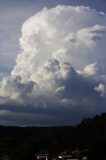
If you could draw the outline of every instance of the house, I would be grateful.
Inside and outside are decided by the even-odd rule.
[[[35,157],[36,160],[48,160],[48,154],[44,153],[46,154],[36,154]]]
[[[57,159],[62,160],[79,160],[79,158],[75,158],[71,155],[62,155],[57,157],[59,158]]]

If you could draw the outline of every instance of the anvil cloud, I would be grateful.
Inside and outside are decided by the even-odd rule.
[[[16,59],[16,65],[13,69],[9,77],[4,77],[0,82],[0,99],[1,121],[11,124],[21,124],[30,125],[34,124],[43,125],[60,125],[77,123],[84,117],[93,115],[105,111],[106,101],[106,62],[105,64],[106,56],[106,14],[84,6],[68,6],[60,5],[51,9],[45,8],[24,22],[22,28],[22,35],[19,41],[21,50]]]

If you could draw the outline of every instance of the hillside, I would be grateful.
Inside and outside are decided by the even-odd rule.
[[[74,150],[78,149],[82,155],[84,150],[87,150],[88,158],[90,160],[105,160],[106,158],[106,113],[103,113],[103,114],[95,116],[94,118],[90,118],[84,119],[83,120],[79,125],[75,126],[71,126],[51,127],[26,127],[0,126],[0,152],[1,156],[4,154],[8,155],[13,160],[33,160],[36,153],[47,153],[50,155],[55,155],[60,154],[65,151],[69,153]]]

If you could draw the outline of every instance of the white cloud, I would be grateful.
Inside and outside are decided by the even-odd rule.
[[[98,12],[88,7],[78,6],[79,7],[65,6],[59,6],[49,9],[45,8],[40,12],[25,21],[22,27],[22,35],[20,41],[21,53],[17,55],[16,61],[16,65],[12,71],[10,77],[5,77],[0,83],[0,90],[1,102],[8,103],[16,101],[20,106],[20,104],[31,108],[31,112],[34,108],[34,114],[40,109],[42,109],[38,112],[42,112],[45,108],[47,116],[52,113],[52,109],[54,113],[53,115],[55,118],[56,110],[62,113],[58,113],[58,118],[59,116],[61,120],[61,115],[63,116],[64,109],[67,109],[67,114],[72,114],[72,109],[74,113],[89,114],[96,113],[96,110],[101,110],[98,107],[99,102],[103,100],[104,101],[106,77],[106,64],[105,62],[106,56],[105,52],[106,48],[105,41],[106,43],[106,15]],[[106,102],[104,102],[101,111],[104,107]],[[97,92],[100,93],[99,97]]]
[[[99,85],[95,87],[95,90],[101,94],[101,96],[106,97],[106,85],[105,84],[101,84],[101,82]]]
[[[84,70],[84,74],[90,76],[98,76],[99,75],[100,77],[101,72],[100,68],[97,63],[92,63],[94,64],[90,64],[86,66],[85,66]]]
[[[22,49],[22,53],[18,55],[16,60],[17,64],[12,72],[12,75],[17,76],[17,75],[21,76],[24,81],[33,79],[35,81],[33,74],[39,69],[39,67],[43,65],[49,60],[53,57],[62,63],[65,62],[71,63],[76,69],[82,69],[86,65],[96,62],[100,63],[104,67],[105,64],[104,60],[105,56],[105,52],[106,26],[105,27],[106,21],[106,16],[99,13],[95,10],[93,10],[87,7],[56,6],[58,7],[51,9],[43,9],[43,10],[27,20],[23,25],[22,30],[22,36],[20,39],[20,45]]]

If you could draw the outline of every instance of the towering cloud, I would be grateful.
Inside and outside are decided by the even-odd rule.
[[[6,77],[0,81],[0,96],[1,110],[5,110],[10,112],[14,115],[23,113],[24,121],[25,124],[32,124],[32,120],[36,124],[67,124],[74,123],[78,122],[81,118],[85,116],[89,116],[97,113],[105,111],[106,99],[106,65],[105,61],[106,57],[106,17],[105,13],[96,11],[95,9],[91,9],[88,7],[79,6],[75,7],[71,6],[59,6],[49,9],[45,8],[41,11],[36,14],[25,21],[22,27],[22,35],[19,41],[20,43],[21,53],[17,55],[16,61],[16,65],[12,71],[10,77]],[[18,122],[17,116],[13,116],[12,122],[16,123]],[[5,118],[5,112],[8,117],[7,111],[2,113]]]

